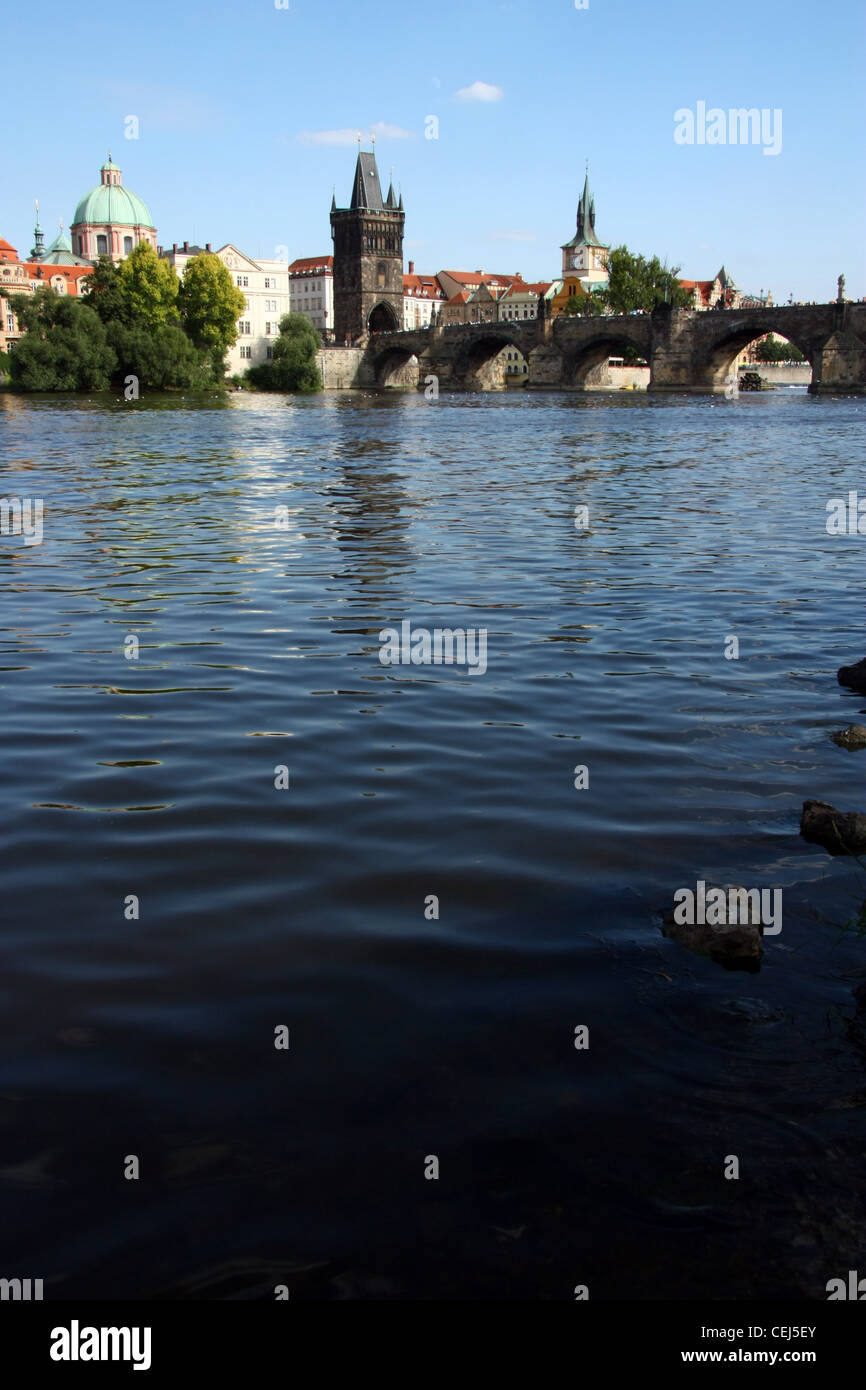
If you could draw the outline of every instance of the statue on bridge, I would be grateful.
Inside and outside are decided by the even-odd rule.
[[[840,274],[837,283],[837,303],[845,303],[845,278],[844,274]]]

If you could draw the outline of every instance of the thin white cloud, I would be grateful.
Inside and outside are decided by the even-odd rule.
[[[398,140],[415,138],[415,132],[390,124],[381,121],[374,124],[371,128],[372,132],[377,138]]]
[[[224,123],[224,111],[217,107],[210,97],[192,91],[149,82],[103,79],[97,84],[123,113],[117,124],[119,132],[123,133],[122,121],[129,114],[138,116],[143,137],[148,129],[200,133],[222,127]],[[111,141],[114,148],[121,149],[121,140],[117,136]]]
[[[364,145],[368,143],[371,133],[378,140],[400,140],[414,138],[414,132],[380,120],[367,129],[345,128],[331,130],[305,131],[298,134],[297,139],[301,144],[310,145],[351,146],[356,143],[360,132]]]
[[[344,146],[354,144],[357,139],[357,131],[349,128],[344,129],[311,131],[304,131],[298,134],[297,138],[300,143],[307,145],[331,145]]]
[[[459,100],[466,102],[483,102],[490,103],[500,101],[504,95],[504,90],[499,86],[480,81],[476,81],[469,86],[458,90],[456,95]]]

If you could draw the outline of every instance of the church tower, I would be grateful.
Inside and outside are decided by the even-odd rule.
[[[338,209],[333,198],[330,216],[333,244],[334,334],[336,343],[352,342],[369,333],[399,330],[403,325],[403,239],[405,215],[401,196],[398,204],[392,183],[384,202],[374,152],[362,152],[359,147],[350,207]]]
[[[605,286],[608,281],[606,254],[611,248],[600,241],[595,230],[595,203],[589,185],[587,168],[583,192],[578,205],[575,237],[562,246],[562,276],[578,276],[584,289],[589,290],[594,286]]]

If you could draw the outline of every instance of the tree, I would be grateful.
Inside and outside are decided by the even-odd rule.
[[[756,344],[754,355],[756,361],[768,363],[792,361],[803,362],[805,358],[801,351],[792,343],[787,340],[769,335]]]
[[[691,301],[689,292],[681,287],[678,280],[679,267],[668,268],[655,256],[650,259],[632,253],[622,244],[611,251],[608,258],[608,285],[598,296],[610,313],[626,314],[638,311],[651,312],[658,306],[666,303],[674,308],[686,308]]]
[[[105,325],[93,309],[78,299],[59,294],[47,287],[42,287],[31,295],[14,295],[9,303],[23,333],[11,356],[11,375],[13,384],[27,391],[105,390],[108,386],[110,374],[116,363],[115,354],[107,341]]]
[[[563,313],[567,315],[576,315],[582,313],[583,301],[587,295],[579,295],[571,292],[563,308]]]
[[[87,289],[86,301],[97,313],[104,323],[115,321],[125,321],[125,302],[118,278],[118,269],[109,255],[100,255],[91,275],[84,277],[82,283]]]
[[[265,390],[301,392],[313,392],[321,389],[322,383],[316,357],[320,347],[320,338],[308,317],[298,313],[288,313],[281,318],[279,336],[274,344],[273,359],[250,369],[247,376],[251,384]]]
[[[156,390],[171,388],[203,388],[214,384],[211,365],[207,354],[196,348],[178,324],[166,324],[152,328],[116,322],[107,326],[108,340],[116,355],[117,366],[113,374],[116,381],[122,385],[129,375],[136,376],[139,388],[149,387]]]
[[[219,257],[212,253],[204,252],[194,257],[187,263],[178,298],[182,326],[195,345],[211,354],[215,366],[222,363],[228,348],[235,342],[237,335],[237,320],[245,309],[245,297],[233,284],[231,275]]]
[[[150,243],[141,241],[116,269],[116,281],[120,296],[120,317],[123,322],[147,329],[155,328],[177,320],[177,300],[180,286],[176,272],[170,262],[160,258]]]

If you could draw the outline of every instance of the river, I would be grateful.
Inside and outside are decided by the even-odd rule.
[[[866,894],[866,875],[799,838],[804,797],[862,809],[864,755],[836,748],[829,734],[859,719],[866,701],[836,685],[836,667],[864,656],[863,538],[827,535],[826,501],[863,485],[864,402],[781,391],[733,399],[594,394],[231,396],[226,401],[0,396],[3,496],[44,499],[42,544],[1,535],[3,767],[0,1106],[0,1275],[44,1278],[46,1298],[269,1298],[284,1284],[294,1299],[568,1299],[581,1284],[593,1298],[815,1298],[863,1252],[862,1163],[866,1041],[852,1020],[851,988],[866,965],[866,941],[839,930]],[[756,975],[729,972],[660,934],[676,889],[701,881],[783,888],[785,918]],[[380,632],[411,626],[485,631],[486,666],[382,664]]]

